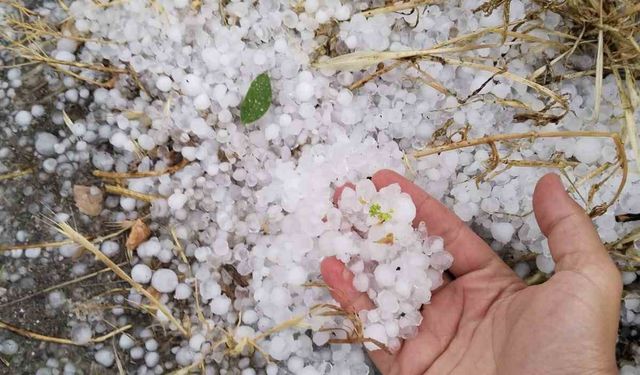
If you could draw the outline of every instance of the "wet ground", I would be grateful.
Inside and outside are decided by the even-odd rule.
[[[16,171],[31,171],[23,176],[0,180],[0,251],[9,246],[27,243],[32,244],[59,240],[46,218],[52,216],[52,212],[67,212],[74,217],[77,210],[69,189],[75,184],[91,184],[96,182],[88,166],[77,169],[62,165],[52,174],[44,173],[42,165],[45,159],[36,153],[33,146],[35,133],[43,131],[56,134],[61,126],[53,123],[47,113],[26,130],[17,129],[9,117],[14,108],[27,110],[36,103],[50,109],[57,91],[47,86],[41,68],[25,69],[23,76],[28,77],[16,92],[15,105],[0,108],[0,148],[6,155],[0,159],[0,175]],[[85,265],[84,275],[88,275],[105,268],[86,254],[72,258],[64,258],[54,248],[35,258],[1,256],[0,261],[0,321],[6,324],[50,337],[69,338],[71,321],[84,318],[110,320],[107,304],[109,298],[95,297],[123,287],[123,282],[109,271],[55,290],[64,293],[65,301],[59,308],[52,308],[47,299],[50,292],[46,289],[81,277],[71,269],[79,264]],[[34,374],[39,368],[55,364],[56,359],[61,370],[68,361],[84,374],[118,372],[114,370],[107,371],[93,362],[93,351],[84,347],[64,345],[28,338],[0,329],[0,343],[9,338],[18,344],[18,353],[10,356],[0,353],[0,374]],[[73,220],[80,233],[102,234],[107,227],[104,218],[90,221]],[[82,107],[68,109],[79,117]],[[118,263],[125,261],[125,255],[113,259]],[[152,322],[144,316],[147,322],[139,322],[146,326]]]

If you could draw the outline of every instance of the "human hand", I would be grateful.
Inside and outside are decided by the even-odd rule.
[[[490,247],[446,207],[415,185],[395,172],[384,170],[376,173],[372,179],[378,189],[397,182],[403,191],[411,196],[416,206],[415,227],[421,220],[425,222],[430,234],[443,237],[446,249],[455,257],[450,272],[453,276],[434,292],[430,304],[422,306],[423,321],[416,336],[405,341],[398,352],[391,354],[378,350],[369,352],[369,357],[384,375],[449,374],[506,374],[617,374],[615,348],[622,284],[619,271],[609,257],[588,216],[566,193],[558,176],[550,173],[539,180],[533,196],[534,211],[540,228],[547,238],[556,267],[554,276],[541,285],[527,286],[494,252]],[[358,292],[352,285],[353,274],[334,257],[324,259],[321,266],[322,274],[334,297],[344,309],[356,312],[374,306],[365,293]]]

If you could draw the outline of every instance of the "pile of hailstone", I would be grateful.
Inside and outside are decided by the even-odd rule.
[[[355,189],[344,189],[338,204],[339,213],[327,220],[334,220],[346,233],[330,231],[321,236],[321,245],[325,252],[335,251],[336,257],[349,265],[349,269],[354,273],[353,284],[356,290],[367,293],[377,307],[362,312],[365,336],[386,345],[392,350],[397,349],[400,344],[399,338],[408,338],[414,335],[422,317],[418,308],[430,301],[431,291],[442,284],[442,272],[451,266],[452,256],[444,250],[442,238],[428,236],[423,222],[417,230],[411,226],[416,214],[416,207],[408,194],[401,192],[399,185],[393,184],[378,191],[370,180],[365,179],[355,185]],[[369,349],[377,349],[373,343],[365,343]],[[336,237],[341,245],[336,246]]]
[[[112,77],[87,69],[68,68],[90,82],[113,78],[113,87],[96,87],[68,76],[46,75],[52,92],[59,92],[52,107],[16,105],[11,126],[33,136],[34,151],[41,159],[40,182],[62,179],[60,193],[70,197],[83,169],[118,173],[164,171],[180,159],[187,161],[184,168],[157,176],[122,180],[122,187],[156,198],[151,203],[105,192],[104,206],[97,218],[73,213],[79,221],[132,221],[144,217],[153,234],[132,253],[130,275],[136,282],[161,294],[159,298],[178,320],[190,324],[191,337],[182,337],[160,313],[158,319],[171,339],[163,346],[153,329],[136,326],[118,336],[118,346],[95,344],[95,361],[113,369],[121,355],[140,373],[164,373],[203,363],[208,373],[339,375],[369,373],[360,345],[329,345],[331,338],[344,339],[350,323],[345,317],[309,313],[318,305],[335,304],[327,288],[309,286],[321,280],[320,265],[325,257],[337,256],[354,275],[353,288],[367,293],[375,307],[360,314],[365,335],[393,350],[420,325],[419,306],[427,302],[453,260],[438,237],[429,236],[424,224],[414,228],[415,205],[395,184],[378,190],[366,177],[385,167],[407,175],[486,238],[500,254],[533,252],[535,263],[517,257],[516,271],[523,277],[553,271],[555,265],[531,209],[532,190],[545,168],[507,168],[484,182],[472,178],[485,170],[492,154],[484,147],[470,147],[414,160],[406,157],[416,149],[465,134],[470,138],[531,131],[610,131],[622,116],[613,76],[604,79],[600,118],[590,123],[596,98],[593,77],[580,75],[549,86],[569,100],[569,113],[559,121],[542,126],[516,120],[517,108],[497,104],[506,101],[541,109],[547,104],[530,88],[501,75],[427,60],[415,64],[458,97],[475,96],[462,105],[454,97],[424,84],[414,69],[395,69],[353,90],[353,85],[371,72],[315,69],[311,63],[326,44],[321,38],[327,25],[337,26],[335,52],[423,50],[454,38],[501,26],[504,12],[498,7],[490,16],[475,11],[485,0],[466,0],[419,5],[415,12],[392,12],[366,17],[361,11],[382,5],[384,1],[306,0],[222,1],[134,0],[106,2],[45,0],[34,12],[50,25],[69,25],[68,37],[47,41],[47,54],[62,61],[110,66],[135,71],[143,90],[138,90],[126,73]],[[616,158],[614,146],[600,139],[539,139],[520,148],[499,144],[499,152],[513,160],[550,160],[557,154],[581,164],[567,173],[574,181]],[[464,52],[464,61],[501,61],[509,72],[525,78],[556,57],[557,34],[535,35],[551,42],[542,51],[529,43],[501,45],[502,34],[489,34],[478,40],[488,48]],[[633,229],[633,224],[616,224],[615,213],[640,212],[640,178],[630,151],[630,174],[618,203],[594,221],[604,242],[614,242]],[[241,124],[240,105],[253,79],[265,72],[270,78],[273,94],[269,110],[254,124]],[[103,320],[119,327],[137,321],[131,312],[147,301],[133,289],[116,301],[126,307],[105,313]],[[6,82],[0,83],[0,109],[9,105],[29,75],[28,66],[7,69]],[[106,324],[74,318],[69,323],[73,340],[81,344],[107,331]],[[12,251],[11,257],[75,257],[76,245],[59,249]],[[510,20],[514,24],[538,7],[531,0],[510,0]],[[535,22],[548,31],[563,27],[560,15],[544,11]],[[109,257],[122,256],[125,250],[116,240],[103,243],[101,249]],[[562,69],[588,64],[591,58],[576,51]],[[629,305],[622,324],[637,327],[637,305]],[[599,201],[615,193],[616,185],[609,180],[593,199]],[[0,27],[17,11],[0,2]],[[355,182],[334,205],[332,197],[337,186]],[[87,273],[82,257],[74,267],[74,277]],[[18,243],[36,241],[30,233],[18,232]],[[624,272],[626,285],[636,281],[637,271]],[[0,149],[0,165],[13,151],[7,147]],[[49,305],[62,309],[61,296],[52,296]],[[245,285],[236,284],[227,269],[233,269]],[[304,323],[275,328],[304,316]],[[86,115],[74,114],[69,107],[86,108]],[[57,127],[39,129],[44,119]],[[55,213],[70,213],[66,205]],[[246,350],[250,342],[261,350]],[[215,345],[230,336],[227,345]]]

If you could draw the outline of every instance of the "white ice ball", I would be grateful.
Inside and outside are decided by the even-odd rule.
[[[385,326],[381,324],[373,324],[366,327],[364,331],[364,337],[373,339],[383,344],[387,343],[388,339],[386,331]],[[380,348],[376,345],[367,341],[364,346],[369,350],[376,350]]]
[[[28,111],[22,110],[16,113],[15,118],[14,118],[17,125],[22,126],[27,126],[31,124],[33,117],[31,113]]]
[[[120,336],[118,343],[121,349],[126,350],[130,349],[134,346],[135,342],[134,341],[128,334],[124,333]]]
[[[386,264],[381,264],[376,267],[374,273],[375,279],[380,287],[389,287],[393,285],[395,281],[395,272],[394,268],[390,265]]]
[[[199,76],[192,74],[187,74],[183,79],[181,83],[181,91],[186,95],[192,97],[196,97],[203,91],[201,78]]]
[[[280,287],[276,287],[272,289],[271,298],[271,302],[276,306],[281,307],[285,307],[289,305],[291,301],[291,296],[289,292],[286,288]]]
[[[515,231],[514,227],[511,223],[507,222],[493,222],[491,225],[491,233],[494,239],[504,244],[509,242],[512,238]]]
[[[88,344],[91,340],[92,336],[92,330],[89,325],[85,323],[81,323],[73,327],[71,331],[71,338],[74,343],[78,345],[84,345]]]
[[[180,9],[184,8],[189,4],[189,0],[175,0],[174,3],[174,7],[178,9]]]
[[[211,102],[207,94],[206,93],[202,93],[198,95],[197,95],[194,100],[193,102],[195,109],[199,111],[203,111],[209,108],[211,104]]]
[[[312,84],[308,82],[304,81],[300,81],[296,87],[296,97],[300,102],[304,102],[310,100],[314,95],[314,88]]]
[[[394,206],[393,216],[394,220],[403,223],[408,223],[412,222],[416,215],[416,208],[411,197],[407,194],[403,194],[394,202]]]
[[[299,285],[303,284],[306,280],[307,276],[307,272],[303,267],[299,266],[292,266],[288,271],[287,280],[289,284],[294,285]]]
[[[144,284],[148,283],[151,280],[153,272],[146,264],[141,263],[134,265],[131,271],[131,276],[133,280],[139,283]]]
[[[151,281],[152,286],[159,292],[164,293],[168,293],[173,292],[176,288],[178,284],[178,278],[176,274],[173,270],[167,269],[157,269],[153,274]]]
[[[355,276],[353,280],[353,285],[355,289],[361,292],[365,292],[368,290],[369,286],[369,279],[367,275],[363,273],[360,273]]]
[[[182,283],[180,283],[176,288],[174,296],[175,299],[181,300],[188,299],[192,294],[192,290],[190,286],[186,284]]]
[[[601,143],[598,139],[590,137],[584,137],[577,140],[575,144],[574,155],[580,162],[587,164],[592,164],[599,160],[601,155]]]
[[[40,132],[36,134],[35,141],[35,145],[36,151],[40,154],[44,156],[50,156],[55,155],[55,151],[54,147],[58,142],[58,138],[54,135],[50,133],[44,132]]]
[[[555,263],[552,257],[544,255],[545,254],[541,254],[536,257],[536,265],[541,272],[548,273],[552,273],[555,268]]]
[[[173,210],[177,210],[183,207],[187,201],[187,197],[185,194],[179,193],[173,193],[168,199],[168,203],[169,207]]]
[[[101,365],[105,367],[109,367],[113,365],[115,358],[112,350],[107,348],[104,348],[96,352],[94,357],[96,361],[97,362]]]
[[[210,304],[211,309],[212,313],[216,314],[217,315],[222,315],[226,314],[229,310],[231,303],[230,299],[223,295],[221,295],[215,298],[214,298]]]
[[[159,90],[163,92],[167,92],[171,90],[172,84],[173,81],[169,77],[162,75],[157,78],[156,82],[156,86]]]

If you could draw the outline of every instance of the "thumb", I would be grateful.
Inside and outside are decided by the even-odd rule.
[[[549,246],[553,258],[556,263],[556,272],[568,270],[577,271],[608,284],[620,277],[617,269],[604,247],[590,218],[583,209],[566,192],[558,175],[550,173],[541,178],[536,186],[533,197],[533,206],[536,219],[541,230],[548,239]]]

